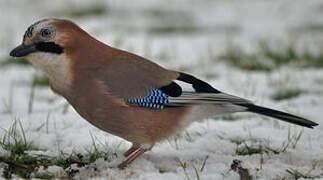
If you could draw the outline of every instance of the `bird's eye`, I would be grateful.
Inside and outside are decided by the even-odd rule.
[[[52,36],[52,31],[48,29],[42,29],[40,33],[42,37],[48,38]]]

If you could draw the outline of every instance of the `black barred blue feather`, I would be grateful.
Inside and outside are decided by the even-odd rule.
[[[166,104],[169,102],[168,99],[168,95],[161,90],[159,89],[155,89],[157,90],[152,90],[148,96],[143,98],[136,98],[128,99],[128,102],[132,104],[134,104],[140,107],[162,110],[164,109]]]

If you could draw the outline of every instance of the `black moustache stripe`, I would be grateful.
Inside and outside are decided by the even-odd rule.
[[[39,51],[43,52],[47,52],[52,53],[59,54],[63,53],[63,48],[59,45],[53,42],[41,42],[36,44],[36,49]]]

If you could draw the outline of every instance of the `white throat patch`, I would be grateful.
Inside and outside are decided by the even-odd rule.
[[[27,56],[26,55],[27,60],[40,70],[45,73],[45,74],[49,79],[51,84],[55,86],[56,89],[63,90],[68,89],[72,82],[72,75],[71,75],[69,62],[65,55],[64,54],[60,54],[60,55],[41,52],[35,52],[37,53],[32,53]]]

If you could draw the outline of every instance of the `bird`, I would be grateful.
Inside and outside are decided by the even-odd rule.
[[[250,112],[260,114],[305,127],[312,128],[318,124],[307,119],[281,111],[257,105],[246,99],[222,92],[206,82],[188,73],[167,69],[141,56],[106,45],[93,37],[72,21],[65,19],[50,18],[38,21],[28,27],[24,34],[22,43],[10,52],[10,56],[18,58],[23,57],[47,76],[49,80],[50,88],[56,93],[62,96],[67,100],[80,116],[99,129],[124,139],[132,143],[131,147],[124,153],[125,160],[117,166],[123,169],[144,153],[152,149],[156,143],[167,139],[182,130],[193,122],[200,122],[215,115],[239,112]],[[183,86],[189,86],[190,90],[185,90]]]

